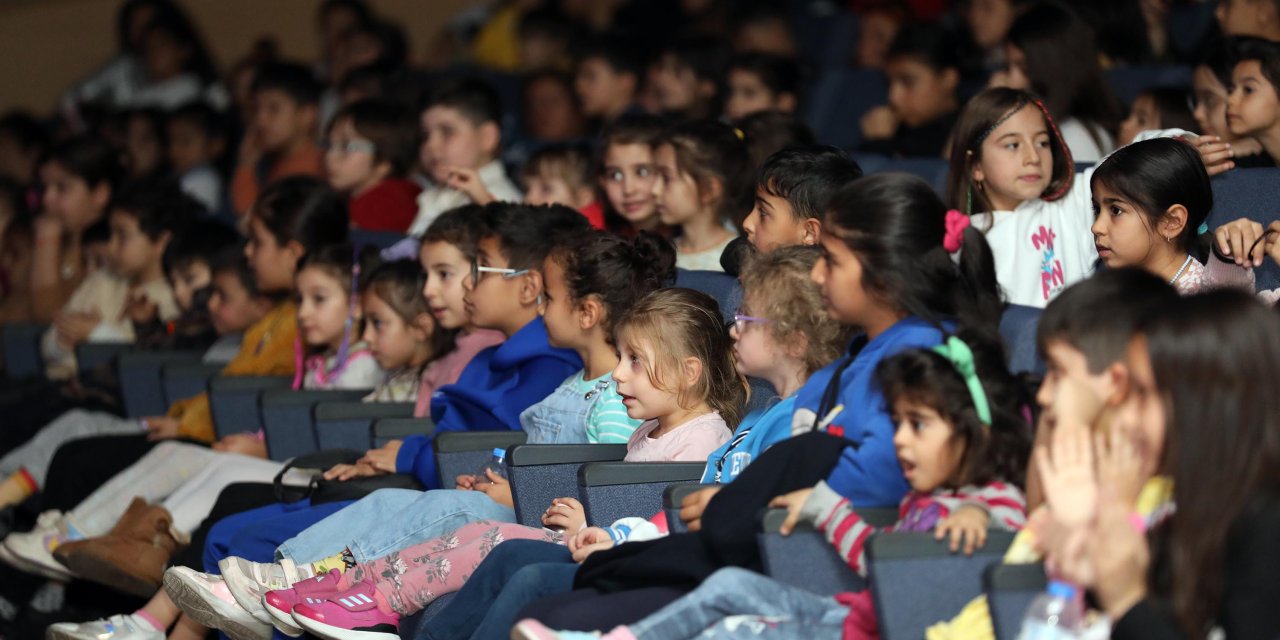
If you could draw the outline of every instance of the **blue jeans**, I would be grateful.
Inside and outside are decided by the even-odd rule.
[[[518,614],[525,605],[547,595],[571,591],[577,567],[566,547],[534,540],[511,540],[498,545],[483,561],[448,605],[434,617],[423,624],[414,640],[451,640],[463,638],[504,638],[508,636]]]
[[[515,522],[515,512],[510,508],[495,502],[481,492],[457,490],[433,490],[424,492],[406,489],[380,489],[317,522],[280,544],[275,554],[277,559],[286,558],[299,563],[316,561],[349,549],[359,563],[375,560],[393,552],[443,535],[474,521]]]
[[[205,570],[215,574],[219,573],[218,562],[226,557],[235,556],[256,562],[271,562],[275,551],[279,544],[307,526],[340,510],[351,502],[336,502],[313,506],[308,499],[292,503],[277,503],[243,512],[224,518],[211,527],[206,540],[203,556]],[[329,554],[340,552],[341,546]]]
[[[766,637],[805,638],[809,640],[841,640],[844,620],[850,611],[832,597],[819,595],[783,584],[751,571],[738,568],[726,568],[716,572],[689,594],[628,627],[637,640],[687,640],[695,638],[732,639]]]

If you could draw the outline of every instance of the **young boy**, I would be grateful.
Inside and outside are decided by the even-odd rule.
[[[416,149],[416,129],[411,113],[391,103],[365,99],[345,107],[336,114],[330,124],[325,156],[326,173],[330,187],[349,198],[349,214],[353,228],[404,233],[417,215],[417,197],[422,189],[405,177],[413,163]]]
[[[252,85],[254,116],[240,150],[240,156],[232,182],[231,195],[235,215],[241,216],[248,211],[264,186],[282,177],[293,175],[324,176],[323,154],[315,144],[318,124],[318,109],[321,87],[307,67],[289,62],[263,65],[258,71]]]
[[[582,108],[583,115],[604,125],[635,109],[634,104],[644,66],[635,49],[616,38],[607,39],[602,38],[585,46],[578,58],[574,86]]]
[[[181,315],[175,322],[165,323],[153,313],[145,313],[147,309],[135,310],[133,320],[139,347],[155,349],[205,349],[216,339],[217,331],[209,319],[208,300],[214,271],[223,253],[239,245],[239,235],[225,223],[209,219],[193,222],[182,234],[176,235],[167,248],[164,258],[165,270]],[[229,356],[220,362],[230,360]]]
[[[178,108],[169,113],[166,126],[168,143],[168,159],[183,191],[201,203],[209,213],[220,213],[223,209],[223,177],[213,165],[225,152],[226,140],[225,124],[219,113],[205,103],[192,103]]]
[[[570,143],[543,147],[533,154],[523,168],[521,177],[526,190],[525,203],[533,205],[559,204],[575,209],[587,218],[593,228],[603,230],[605,225],[603,208],[595,196],[593,157],[589,147],[584,144]]]
[[[830,197],[842,187],[863,175],[860,167],[843,152],[835,147],[815,145],[785,149],[770,156],[762,165],[756,187],[756,205],[743,223],[747,239],[757,251],[768,252],[785,246],[818,244],[821,232],[821,220]]]
[[[476,194],[486,191],[499,201],[517,202],[522,198],[519,190],[511,183],[497,158],[501,148],[501,129],[502,115],[500,98],[494,89],[483,81],[464,79],[439,85],[428,97],[420,113],[423,138],[419,151],[419,162],[430,183],[419,196],[417,217],[409,229],[409,236],[421,236],[434,219],[443,212],[475,200]]]
[[[800,76],[798,66],[794,59],[781,56],[761,53],[746,53],[733,58],[728,66],[727,93],[724,108],[724,116],[733,121],[763,111],[775,111],[783,113],[794,113],[799,105],[799,92]]]
[[[1227,108],[1227,125],[1234,136],[1256,138],[1266,154],[1280,165],[1280,43],[1251,39],[1238,42]]]

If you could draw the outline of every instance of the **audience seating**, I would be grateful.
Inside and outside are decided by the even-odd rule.
[[[680,533],[687,532],[688,528],[679,516],[682,502],[689,495],[704,488],[716,485],[704,485],[699,482],[689,482],[687,483],[673,483],[664,488],[662,496],[663,510],[666,514],[669,531],[673,533]]]
[[[811,127],[817,140],[847,150],[854,150],[861,142],[860,118],[874,106],[887,104],[888,93],[887,78],[878,70],[859,69],[840,66],[823,69],[809,91],[808,103],[803,118]]]
[[[947,160],[940,158],[902,158],[889,160],[879,171],[884,172],[903,172],[918,176],[927,181],[939,196],[946,198],[947,180],[949,169],[949,165]]]
[[[473,431],[469,432],[453,431],[439,433],[433,439],[433,447],[441,486],[445,488],[454,488],[457,475],[473,474],[491,458],[493,449],[498,448],[506,449],[526,442],[527,434],[522,431],[500,430],[502,431]]]
[[[8,379],[13,380],[41,376],[45,373],[44,360],[40,346],[42,336],[49,326],[42,324],[9,323],[0,326],[0,339],[3,343],[3,351],[5,374]]]
[[[321,402],[315,405],[313,412],[314,416],[316,440],[319,450],[335,448],[350,448],[367,451],[372,446],[373,440],[371,429],[375,421],[382,418],[412,418],[415,404],[411,402],[362,402],[357,399],[348,399]]]
[[[715,299],[719,306],[720,311],[726,325],[732,322],[742,298],[741,287],[736,278],[722,272],[678,269],[674,286],[696,290],[711,296]]]
[[[787,516],[786,509],[763,509],[760,514],[758,539],[765,574],[783,583],[824,595],[860,590],[866,587],[866,580],[851,569],[822,534],[808,523],[799,523],[790,535],[782,536],[780,529]],[[887,527],[895,523],[898,517],[897,507],[857,509],[860,516],[874,527]]]
[[[1008,305],[1002,314],[999,327],[1000,334],[1005,345],[1009,369],[1013,374],[1027,373],[1037,376],[1043,376],[1046,369],[1037,349],[1036,334],[1042,310],[1037,308],[1018,305]]]
[[[990,565],[983,575],[983,582],[996,640],[1017,640],[1025,614],[1034,599],[1046,590],[1047,580],[1043,564],[1002,564],[998,563]]]
[[[371,246],[380,249],[384,249],[393,245],[407,237],[404,233],[389,231],[374,231],[362,229],[351,229],[351,240],[352,244],[358,247]]]
[[[521,524],[537,527],[541,526],[541,517],[554,499],[565,497],[579,497],[577,482],[578,468],[585,463],[603,461],[622,461],[626,454],[626,446],[621,444],[548,444],[540,445],[520,444],[507,449],[506,464],[517,520]]]
[[[577,473],[579,496],[585,508],[587,522],[594,526],[606,526],[623,517],[639,517],[648,518],[663,510],[662,492],[669,484],[700,479],[705,468],[705,462],[592,462],[581,466]]]
[[[221,373],[225,365],[199,362],[193,363],[185,362],[162,364],[162,379],[166,405],[170,406],[180,400],[184,400],[207,391],[210,380]]]
[[[1107,83],[1115,94],[1126,106],[1131,105],[1138,94],[1148,89],[1167,87],[1189,88],[1192,83],[1192,70],[1188,65],[1164,65],[1160,66],[1118,66],[1104,71]]]
[[[171,364],[198,364],[201,360],[201,353],[194,351],[134,351],[121,354],[117,362],[117,368],[123,404],[126,416],[136,418],[166,414],[168,407],[164,392],[162,371],[165,366]]]
[[[121,355],[136,349],[133,342],[112,342],[81,342],[75,346],[77,374],[82,377],[103,365],[111,365],[116,362]]]
[[[380,418],[375,420],[370,430],[374,448],[380,448],[393,440],[402,440],[407,437],[415,435],[429,435],[434,432],[435,426],[430,418],[425,417],[421,418]]]
[[[254,432],[261,428],[262,422],[259,407],[259,398],[265,390],[289,388],[293,382],[292,377],[282,376],[217,376],[209,381],[209,400],[216,438],[221,438],[235,433]]]
[[[260,412],[266,445],[270,459],[282,461],[319,450],[316,437],[313,413],[315,406],[322,401],[347,400],[358,401],[369,390],[312,390],[268,389],[263,392],[260,399]]]
[[[1266,227],[1272,222],[1280,219],[1280,207],[1276,201],[1276,185],[1280,184],[1280,168],[1251,168],[1231,170],[1212,179],[1214,206],[1206,222],[1210,232],[1223,224],[1244,217],[1250,218]],[[1263,291],[1280,287],[1280,266],[1268,258],[1264,260],[1263,265],[1255,270],[1257,291]]]

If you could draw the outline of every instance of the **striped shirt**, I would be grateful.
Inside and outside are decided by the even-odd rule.
[[[594,380],[582,380],[583,376],[578,376],[580,383],[579,389],[584,395],[593,392],[601,394],[589,411],[586,422],[586,435],[589,442],[603,444],[627,444],[635,431],[642,421],[630,417],[613,381],[611,372]]]

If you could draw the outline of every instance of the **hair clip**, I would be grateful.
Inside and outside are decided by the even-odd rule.
[[[943,247],[950,254],[956,254],[961,250],[963,242],[963,232],[971,225],[971,219],[967,216],[955,209],[951,209],[946,212],[945,223],[945,231],[943,241]]]

